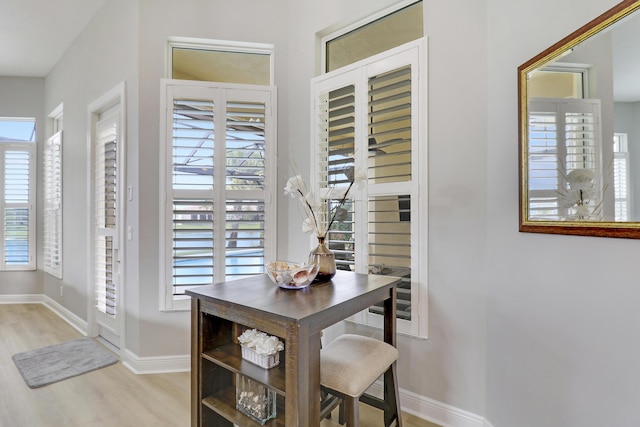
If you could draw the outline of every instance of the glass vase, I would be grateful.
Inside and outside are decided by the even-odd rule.
[[[336,275],[336,265],[335,256],[333,252],[329,250],[325,244],[325,237],[318,237],[318,244],[316,248],[310,252],[308,263],[318,265],[318,273],[314,281],[316,283],[328,281]]]

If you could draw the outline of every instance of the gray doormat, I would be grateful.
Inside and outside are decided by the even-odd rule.
[[[91,338],[82,338],[16,354],[12,358],[29,388],[37,388],[111,365],[119,361],[115,356]]]

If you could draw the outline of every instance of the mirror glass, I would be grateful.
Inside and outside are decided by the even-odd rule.
[[[640,56],[637,51],[640,41],[640,0],[622,2],[519,67],[520,185],[520,231],[640,238]]]

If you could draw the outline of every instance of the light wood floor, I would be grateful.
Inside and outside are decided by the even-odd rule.
[[[0,427],[87,427],[124,427],[131,426],[142,427],[149,426],[186,427],[190,425],[190,373],[135,375],[120,363],[73,378],[36,389],[27,387],[11,358],[13,354],[82,337],[79,333],[47,308],[39,304],[0,304]],[[381,425],[381,413],[363,404],[360,413],[362,427],[372,427]],[[404,427],[438,427],[438,426],[404,413],[403,422]],[[338,427],[337,412],[332,420],[322,421],[322,427]]]

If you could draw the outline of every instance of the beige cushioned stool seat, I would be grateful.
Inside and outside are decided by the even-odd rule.
[[[368,387],[372,385],[377,378],[381,376],[398,357],[398,350],[391,345],[380,340],[353,334],[346,334],[339,337],[321,350],[321,370],[320,381],[322,385],[349,396],[357,397],[363,394]]]

